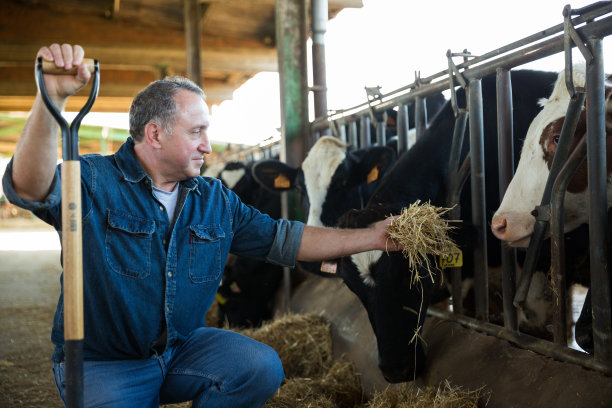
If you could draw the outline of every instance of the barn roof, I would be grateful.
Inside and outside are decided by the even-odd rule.
[[[0,15],[0,111],[29,111],[36,91],[33,79],[33,59],[39,47],[56,42],[78,43],[85,47],[87,56],[100,60],[101,86],[93,111],[126,112],[134,95],[148,83],[168,74],[186,75],[187,63],[183,0],[3,0]],[[274,72],[278,71],[275,31],[275,0],[201,0],[201,50],[202,84],[211,105],[232,98],[232,93],[247,80],[259,72]],[[345,7],[362,7],[362,0],[329,0],[330,19]],[[82,99],[72,98],[73,107],[68,105],[67,110],[80,110],[88,91],[84,90]],[[0,146],[0,154],[7,154]]]

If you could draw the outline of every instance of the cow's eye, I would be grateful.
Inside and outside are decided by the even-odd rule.
[[[558,145],[559,141],[560,136],[559,138],[559,136],[555,136],[553,139],[553,143],[556,145]]]

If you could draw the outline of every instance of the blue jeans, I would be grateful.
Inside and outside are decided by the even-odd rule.
[[[161,355],[156,355],[146,360],[84,361],[84,407],[134,408],[156,408],[161,404],[175,403],[193,400],[193,407],[199,408],[230,407],[260,407],[275,393],[284,377],[282,364],[277,354],[271,347],[234,332],[212,328],[200,328],[193,332],[186,341],[169,349]],[[65,363],[54,364],[55,380],[61,397],[65,404]]]

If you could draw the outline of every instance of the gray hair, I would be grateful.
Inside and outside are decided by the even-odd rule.
[[[129,112],[129,132],[134,141],[139,142],[144,138],[144,130],[147,123],[154,122],[163,127],[163,130],[171,134],[177,108],[174,98],[178,91],[182,89],[195,93],[205,99],[205,94],[201,88],[192,81],[184,77],[178,76],[168,76],[163,79],[152,82],[145,88],[139,92],[133,100]]]

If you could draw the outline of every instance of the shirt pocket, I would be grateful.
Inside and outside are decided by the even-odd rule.
[[[106,260],[110,268],[115,272],[121,275],[139,279],[143,279],[149,276],[151,272],[152,237],[155,230],[155,221],[146,219],[130,215],[116,213],[109,211],[108,213],[105,243]]]
[[[189,235],[189,274],[190,280],[194,283],[201,283],[215,281],[219,278],[223,271],[222,246],[222,240],[225,236],[223,229],[219,226],[210,226],[194,225],[189,227],[190,230]]]

